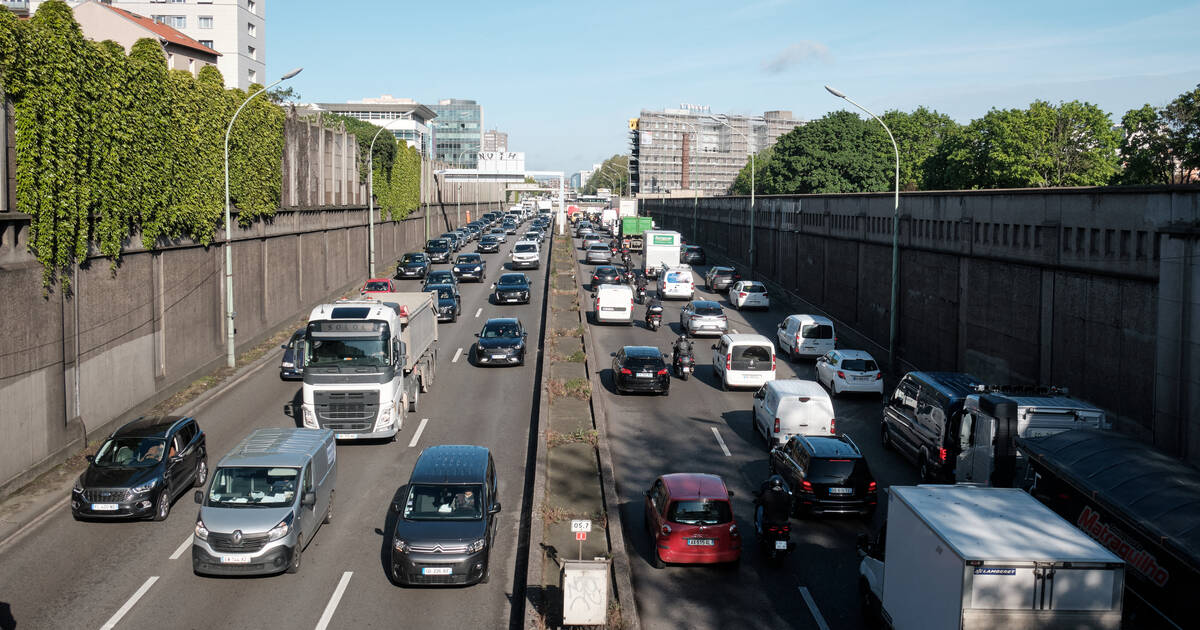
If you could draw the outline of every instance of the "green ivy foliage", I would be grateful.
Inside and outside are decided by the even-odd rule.
[[[373,158],[370,163],[374,171],[373,189],[382,218],[389,220],[403,219],[419,207],[420,191],[421,157],[418,151],[404,142],[397,141],[393,134],[387,131],[378,133],[381,127],[352,117],[335,114],[326,114],[322,117],[326,125],[335,128],[341,126],[356,136],[359,147],[358,163],[361,183],[367,184],[368,153],[371,149],[371,139],[379,133],[374,143]]]
[[[0,86],[15,108],[16,192],[18,208],[31,216],[31,248],[44,267],[43,281],[47,287],[87,254],[91,242],[115,262],[135,235],[148,249],[185,237],[209,245],[224,219],[224,141],[226,128],[237,107],[262,86],[253,86],[250,93],[225,88],[217,68],[206,67],[194,78],[184,71],[169,71],[159,42],[147,38],[136,43],[128,54],[116,43],[86,41],[67,4],[58,0],[44,2],[29,21],[18,21],[10,11],[0,11]],[[243,109],[230,135],[230,197],[244,226],[271,215],[279,208],[284,111],[262,96]],[[65,287],[70,274],[61,276]]]

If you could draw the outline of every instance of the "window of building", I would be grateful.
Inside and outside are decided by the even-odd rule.
[[[256,8],[257,8],[255,0],[247,0],[247,10],[251,13],[256,14]]]
[[[214,44],[213,40],[199,40],[200,44],[211,49],[214,49]]]
[[[198,29],[212,29],[214,26],[214,20],[213,16],[198,16]]]
[[[247,52],[248,56],[252,59],[257,59],[256,52],[256,48],[253,46],[247,46]]]
[[[176,29],[183,29],[187,28],[186,16],[178,15],[155,15],[151,17],[157,23],[164,24]]]
[[[249,69],[248,72],[248,78],[251,83],[257,82],[257,74],[255,69]]]
[[[256,25],[252,23],[247,23],[247,34],[252,37],[256,36]]]
[[[189,72],[194,74],[195,72],[195,59],[189,58],[188,61],[188,70]]]

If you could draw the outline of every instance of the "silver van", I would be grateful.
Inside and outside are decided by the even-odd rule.
[[[758,387],[776,379],[776,359],[773,345],[769,339],[764,336],[755,334],[735,334],[723,334],[718,343],[713,345],[713,366],[715,375],[724,390],[729,390],[735,387]]]
[[[302,550],[311,541],[321,524],[331,522],[336,469],[335,435],[332,431],[297,428],[267,428],[254,431],[224,457],[213,472],[207,493],[198,489],[194,498],[201,506],[193,537],[192,556],[194,573],[217,575],[253,575],[297,572],[301,565]]]
[[[837,338],[832,320],[823,316],[804,314],[794,314],[787,317],[778,325],[777,338],[779,353],[795,360],[801,357],[812,358],[821,356],[835,349]]]

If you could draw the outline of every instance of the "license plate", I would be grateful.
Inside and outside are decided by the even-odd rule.
[[[690,366],[683,366],[682,368],[683,372],[688,373],[692,372],[693,368]]]
[[[776,540],[775,543],[775,549],[780,550],[786,550],[788,547],[788,541],[784,540]]]
[[[507,297],[506,302],[513,303],[520,301],[516,298],[508,298]]]
[[[452,575],[452,567],[425,567],[421,569],[423,575]]]
[[[336,439],[356,439],[357,435],[356,434],[340,433],[336,435]]]
[[[501,354],[493,354],[489,357],[494,360],[501,359],[505,359],[507,355]]]
[[[829,488],[829,494],[837,494],[841,495],[852,494],[854,493],[854,489],[845,487],[833,487]]]
[[[248,556],[220,556],[220,562],[224,564],[249,564],[252,559]]]
[[[715,539],[704,539],[688,539],[686,543],[690,546],[715,546]]]
[[[90,506],[93,511],[116,511],[118,508],[118,504],[106,503],[95,503]]]
[[[651,378],[654,376],[650,373],[638,373],[636,378]]]

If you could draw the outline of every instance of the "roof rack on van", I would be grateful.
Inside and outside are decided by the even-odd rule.
[[[1069,388],[1050,385],[1016,385],[1010,384],[1006,385],[994,384],[987,385],[981,384],[975,386],[975,391],[982,393],[1007,394],[1039,395],[1046,396],[1069,396]]]

